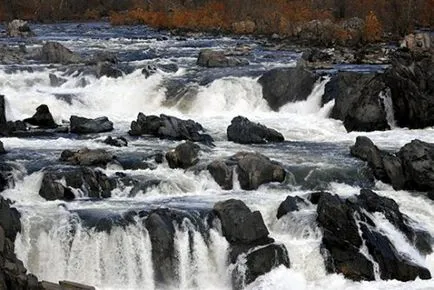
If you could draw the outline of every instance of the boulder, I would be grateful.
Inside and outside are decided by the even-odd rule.
[[[215,160],[208,165],[207,168],[211,175],[220,187],[225,190],[231,190],[233,187],[233,166],[227,165],[225,161],[223,160]]]
[[[173,150],[167,152],[165,157],[168,162],[170,168],[180,168],[185,169],[194,165],[199,161],[198,156],[199,150],[200,152],[200,147],[196,144],[190,141],[185,142],[179,145]]]
[[[42,104],[36,108],[36,112],[31,118],[27,118],[23,120],[23,122],[36,126],[40,128],[55,128],[59,126],[55,123],[55,122],[51,114],[47,105],[43,104]]]
[[[50,86],[55,87],[59,87],[63,84],[67,82],[67,80],[63,78],[59,77],[52,73],[49,74]]]
[[[127,147],[128,145],[128,141],[123,137],[114,138],[110,136],[108,136],[103,142],[108,145],[118,147]]]
[[[105,166],[110,162],[114,160],[114,156],[105,150],[103,149],[93,149],[83,148],[77,151],[64,150],[61,154],[60,160],[67,162],[74,165],[89,166]]]
[[[265,224],[259,211],[252,212],[242,201],[233,199],[223,201],[215,204],[213,209],[217,216],[221,222],[223,234],[229,243],[244,244],[256,244],[268,239],[269,232]]]
[[[39,192],[39,195],[48,200],[62,200],[69,201],[74,199],[75,195],[72,189],[79,190],[83,192],[86,197],[93,198],[107,198],[111,196],[111,191],[117,186],[114,180],[108,178],[105,174],[98,170],[94,170],[90,168],[82,167],[77,168],[70,168],[58,170],[53,170],[45,171]]]
[[[19,19],[15,19],[8,23],[6,28],[6,32],[9,37],[28,37],[35,36],[35,35],[30,28],[27,21],[24,21]]]
[[[17,209],[13,208],[11,201],[4,198],[0,196],[0,225],[4,232],[4,236],[12,241],[15,241],[16,236],[21,230],[21,224],[20,220],[21,216]]]
[[[59,283],[60,289],[65,290],[93,290],[97,289],[95,287],[83,284],[70,281],[62,280],[63,281],[59,281]]]
[[[106,117],[101,117],[93,119],[90,119],[73,115],[70,118],[70,129],[71,133],[84,134],[98,133],[112,131],[113,129],[113,123]]]
[[[268,128],[260,123],[254,123],[250,121],[244,117],[239,116],[232,119],[231,124],[227,129],[227,134],[228,140],[236,143],[245,144],[261,144],[271,142],[283,142],[284,138],[282,134],[273,129]]]
[[[6,110],[5,97],[4,95],[0,95],[0,125],[3,125],[7,123],[6,114]]]
[[[43,45],[41,52],[41,61],[48,63],[59,63],[64,64],[79,63],[83,61],[81,57],[77,54],[72,52],[72,51],[65,47],[61,44],[57,42],[48,42]]]
[[[330,117],[344,121],[344,125],[348,132],[353,131],[367,131],[384,130],[391,129],[388,123],[384,104],[380,94],[386,94],[387,90],[381,75],[370,73],[369,74],[357,72],[338,72],[326,85],[323,100],[335,99],[335,105],[332,110]]]
[[[279,206],[276,217],[279,219],[283,216],[290,212],[297,211],[299,210],[299,204],[303,204],[306,205],[307,203],[304,199],[298,196],[292,197],[294,196],[287,196],[287,197]]]
[[[254,281],[256,278],[269,272],[273,269],[281,265],[283,265],[288,268],[290,268],[290,263],[287,250],[284,245],[274,244],[270,244],[268,245],[254,250],[248,253],[246,257],[246,261],[245,284],[246,285]]]
[[[205,49],[200,51],[197,61],[197,65],[211,68],[218,67],[231,67],[248,65],[249,63],[247,60],[233,57],[227,57],[223,51],[216,51],[209,49]]]
[[[396,279],[402,281],[415,280],[418,276],[422,279],[430,279],[431,275],[427,269],[413,262],[399,252],[387,237],[380,233],[375,224],[367,213],[381,212],[391,222],[396,224],[397,230],[401,230],[399,223],[403,222],[403,225],[408,229],[415,231],[407,225],[408,221],[403,221],[403,216],[395,202],[390,199],[378,196],[374,192],[367,190],[362,190],[359,196],[346,199],[342,199],[336,195],[332,195],[328,193],[321,193],[317,208],[317,222],[323,231],[321,251],[326,261],[326,269],[330,272],[342,273],[347,279],[358,280],[375,280],[373,262],[360,253],[360,247],[364,244],[375,262],[380,266],[381,279]]]
[[[410,190],[415,190],[427,192],[434,189],[434,144],[428,143],[418,140],[414,140],[401,148],[398,152],[394,154],[380,150],[375,146],[369,138],[365,137],[357,137],[355,145],[351,147],[351,154],[356,157],[368,162],[368,165],[372,170],[376,178],[384,182],[389,183],[397,190],[405,189]]]
[[[391,96],[393,103],[394,115],[397,125],[401,127],[407,127],[411,129],[422,128],[434,126],[434,66],[432,53],[428,52],[422,53],[415,53],[400,51],[396,51],[391,58],[391,66],[385,73],[385,82],[391,91]]]
[[[1,155],[6,153],[6,149],[5,151],[4,146],[2,142],[0,140],[0,155]]]
[[[201,133],[204,131],[202,125],[190,119],[188,120],[183,120],[175,117],[162,114],[159,117],[152,115],[147,116],[141,113],[139,113],[136,121],[132,121],[129,134],[135,136],[146,135],[150,135],[164,139],[177,140],[186,140],[203,143],[207,145],[213,145],[213,141],[214,141],[210,135]]]
[[[267,72],[259,79],[259,82],[262,86],[263,97],[267,102],[270,108],[275,111],[278,111],[280,107],[288,103],[306,100],[311,93],[317,78],[314,73],[306,68],[303,62],[300,61],[294,68],[277,68]]]
[[[272,161],[267,157],[258,153],[240,152],[231,157],[231,159],[237,161],[237,167],[238,179],[240,183],[241,188],[247,190],[252,190],[257,189],[260,185],[271,182],[283,182],[286,176],[286,172],[282,165],[276,162]]]
[[[419,32],[415,33],[412,33],[405,36],[400,45],[400,47],[404,47],[414,52],[421,52],[428,51],[433,47],[433,43],[434,37],[432,36],[430,32]]]

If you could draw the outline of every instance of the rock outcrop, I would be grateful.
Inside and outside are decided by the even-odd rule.
[[[384,182],[389,183],[397,190],[403,189],[412,190],[417,190],[427,192],[434,190],[434,144],[421,141],[416,139],[405,145],[395,154],[380,150],[368,137],[357,137],[355,145],[351,147],[351,154],[356,157],[368,162],[368,165],[372,170],[376,178]]]
[[[277,131],[273,129],[268,128],[260,123],[254,123],[250,121],[244,117],[239,116],[232,119],[231,124],[227,129],[227,134],[228,140],[236,143],[245,144],[262,144],[272,142],[283,142],[284,138],[282,134]]]
[[[8,23],[6,28],[6,32],[9,37],[28,37],[35,36],[27,22],[19,19],[14,19],[14,20]]]
[[[234,57],[230,57],[225,55],[224,51],[216,51],[209,49],[205,49],[200,51],[197,62],[197,65],[211,68],[218,67],[227,67],[242,66],[250,64],[247,60]]]
[[[65,150],[61,153],[60,160],[69,163],[73,165],[90,166],[105,166],[114,160],[114,156],[105,150],[103,149],[93,149],[83,148],[77,151]]]
[[[198,156],[199,150],[200,152],[200,147],[196,144],[190,141],[185,142],[179,145],[174,149],[166,153],[166,159],[168,162],[170,168],[180,168],[185,169],[194,165],[199,161]]]
[[[41,56],[40,57],[42,62],[49,63],[55,63],[66,64],[79,63],[84,61],[81,56],[73,52],[61,44],[57,42],[48,42],[43,45],[41,52]]]
[[[320,194],[317,209],[317,223],[323,229],[322,248],[322,253],[326,261],[326,268],[328,272],[342,273],[347,278],[358,281],[375,279],[373,262],[360,252],[360,248],[365,245],[373,259],[378,264],[381,280],[394,279],[402,281],[414,280],[418,277],[422,279],[430,279],[431,275],[428,269],[416,264],[397,250],[388,237],[379,231],[375,222],[370,215],[374,213],[381,213],[399,230],[403,232],[408,238],[416,235],[414,229],[408,226],[408,222],[399,210],[398,206],[393,200],[379,196],[370,190],[362,189],[359,196],[353,198],[343,199],[337,196],[326,193]]]
[[[55,128],[59,126],[55,123],[55,122],[47,105],[43,104],[42,104],[36,108],[36,113],[30,118],[25,119],[22,121],[31,125],[37,126],[40,128],[45,128],[49,129],[50,128]]]
[[[314,73],[306,68],[303,62],[298,62],[295,68],[277,68],[267,72],[259,79],[259,82],[262,86],[263,98],[265,99],[272,110],[278,111],[280,107],[288,103],[306,100],[311,93],[317,78]]]

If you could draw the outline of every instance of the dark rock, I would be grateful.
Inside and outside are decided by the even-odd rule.
[[[242,189],[249,190],[257,189],[260,185],[271,182],[283,182],[285,179],[286,173],[284,168],[279,163],[272,161],[267,157],[258,153],[240,152],[230,158],[237,162],[237,170],[239,182]]]
[[[95,287],[74,282],[68,281],[62,280],[64,281],[59,281],[59,284],[62,290],[95,290]]]
[[[55,128],[58,126],[55,122],[51,114],[47,105],[43,104],[39,106],[38,106],[36,110],[36,113],[30,118],[25,119],[22,121],[32,125],[37,126],[40,128]]]
[[[287,250],[285,246],[276,244],[271,244],[253,251],[246,255],[246,261],[245,283],[246,285],[254,281],[257,277],[267,273],[278,266],[283,265],[288,268],[290,267],[290,263]]]
[[[72,200],[76,197],[71,189],[72,188],[83,191],[84,194],[91,198],[107,198],[111,196],[111,191],[116,187],[116,183],[100,171],[84,167],[79,168],[73,168],[54,171],[49,171],[45,172],[39,192],[39,195],[48,200],[65,200],[67,201]]]
[[[253,244],[268,238],[269,233],[266,227],[259,211],[252,212],[242,201],[233,199],[224,201],[214,204],[214,211],[221,221],[223,234],[227,240],[231,243]]]
[[[4,146],[2,142],[0,140],[0,155],[1,155],[6,153],[6,149],[5,151]]]
[[[6,124],[7,120],[6,117],[6,110],[5,112],[6,106],[5,101],[5,97],[4,95],[0,95],[0,125],[2,125]]]
[[[211,175],[220,187],[225,190],[231,190],[233,187],[233,166],[229,166],[223,161],[221,160],[217,160],[212,162],[207,166],[207,168]]]
[[[233,57],[227,57],[223,51],[214,51],[210,49],[205,49],[200,51],[197,62],[197,65],[211,68],[216,67],[231,67],[248,65],[249,64],[247,60]]]
[[[428,191],[428,197],[432,200],[434,200],[434,191],[430,191],[429,193]]]
[[[98,62],[96,68],[96,74],[98,78],[100,78],[104,76],[112,78],[118,78],[123,76],[123,72],[116,66],[112,63],[108,62]]]
[[[287,196],[287,197],[280,205],[278,209],[276,217],[279,219],[283,216],[290,212],[296,211],[300,210],[298,204],[306,204],[306,201],[298,196],[292,197],[294,196]]]
[[[392,65],[385,73],[385,82],[391,91],[391,97],[393,102],[394,116],[398,126],[403,127],[407,127],[412,129],[429,127],[434,125],[434,67],[432,53],[416,53],[401,51],[397,51],[391,58]]]
[[[114,159],[114,156],[103,149],[92,149],[84,148],[74,152],[69,150],[64,150],[61,154],[60,160],[68,162],[74,165],[89,166],[105,166]]]
[[[190,141],[188,141],[179,145],[174,149],[166,153],[166,159],[168,162],[170,168],[180,168],[185,169],[194,165],[199,161],[198,156],[199,150],[200,152],[200,147],[196,144]]]
[[[163,213],[159,212],[154,212],[147,217],[145,221],[146,228],[149,234],[152,246],[152,257],[154,268],[154,272],[155,280],[159,282],[166,283],[172,281],[175,276],[174,267],[175,260],[174,257],[174,238],[175,230],[171,219],[166,217],[168,216]]]
[[[59,77],[52,73],[50,73],[49,76],[50,82],[50,86],[55,87],[59,87],[63,84],[67,82],[67,80],[63,78]]]
[[[128,141],[123,137],[114,138],[110,136],[108,136],[103,142],[111,146],[120,147],[124,147],[128,146]]]
[[[363,233],[363,237],[365,240],[370,253],[377,262],[379,266],[380,274],[381,279],[385,280],[394,279],[402,281],[407,281],[414,280],[419,277],[421,279],[431,279],[431,275],[428,269],[427,269],[401,257],[397,250],[391,243],[386,236],[374,231],[371,231],[366,225],[362,224],[361,229]]]
[[[29,26],[27,21],[25,21],[18,19],[14,19],[13,21],[9,22],[6,28],[6,32],[9,37],[28,37],[35,36],[35,34],[31,31],[30,26]]]
[[[43,45],[41,53],[41,61],[48,63],[57,63],[66,64],[77,63],[82,62],[82,58],[78,54],[74,53],[70,50],[61,44],[57,42],[48,42]]]
[[[231,141],[242,144],[250,144],[259,143],[259,144],[271,142],[283,142],[284,138],[282,134],[273,129],[268,128],[263,125],[258,123],[254,123],[250,121],[244,117],[239,116],[232,119],[231,124],[227,129],[228,140]]]
[[[155,136],[163,139],[178,140],[187,140],[195,142],[201,142],[207,145],[213,145],[213,140],[211,136],[201,133],[203,131],[203,127],[198,123],[192,120],[183,120],[175,117],[162,114],[158,117],[153,115],[147,116],[141,113],[138,114],[137,120],[132,122],[129,134],[134,136],[147,135]]]
[[[74,115],[70,117],[70,130],[72,133],[83,134],[98,133],[112,131],[113,129],[113,123],[106,117],[101,117],[94,119],[90,119],[82,117],[74,116]]]
[[[434,190],[434,144],[421,141],[416,139],[407,144],[401,148],[397,155],[400,158],[406,180],[404,188],[425,191],[429,191]]]
[[[380,212],[399,230],[412,240],[422,234],[416,234],[415,230],[407,225],[406,219],[399,210],[398,205],[391,199],[379,196],[372,191],[362,189],[359,197],[352,197],[345,200],[333,195],[324,193],[320,195],[317,211],[317,223],[323,229],[322,252],[326,260],[326,269],[330,272],[342,273],[345,277],[355,280],[374,280],[373,264],[359,250],[363,242],[367,247],[370,254],[379,266],[382,279],[396,279],[402,281],[414,280],[418,276],[423,279],[430,279],[430,274],[428,270],[416,264],[398,252],[389,239],[378,231],[374,223],[366,213]],[[427,237],[419,237],[427,241]],[[425,235],[429,235],[426,231]]]
[[[262,86],[263,96],[272,110],[278,111],[280,107],[288,103],[293,102],[306,100],[312,91],[316,80],[316,77],[314,73],[306,69],[300,61],[295,68],[277,68],[265,73],[259,80],[259,82]]]
[[[335,99],[335,105],[332,110],[330,117],[344,121],[344,125],[348,132],[353,131],[363,131],[386,130],[391,128],[387,122],[387,117],[383,101],[379,94],[384,94],[388,91],[383,81],[382,75],[353,72],[339,72],[325,85],[325,92],[323,98],[323,102]]]
[[[157,71],[157,67],[151,64],[146,65],[142,70],[141,73],[147,78],[156,73]]]
[[[16,236],[18,232],[21,232],[20,213],[16,209],[11,207],[12,203],[8,200],[0,196],[0,225],[4,231],[5,237],[11,240],[11,241],[15,241]]]
[[[157,153],[156,155],[155,153],[154,161],[158,164],[164,163],[163,162],[164,158],[164,154],[162,153]]]

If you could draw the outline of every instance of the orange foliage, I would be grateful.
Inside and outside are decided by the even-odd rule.
[[[380,22],[373,11],[370,11],[368,15],[365,18],[365,24],[363,32],[363,37],[364,41],[369,42],[373,42],[378,41],[381,39],[382,35],[382,26]]]
[[[97,10],[93,9],[87,9],[84,14],[84,19],[89,20],[97,20],[101,18],[101,16],[100,14]]]

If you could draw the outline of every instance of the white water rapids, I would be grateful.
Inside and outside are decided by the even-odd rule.
[[[188,219],[175,226],[176,282],[172,285],[158,285],[154,280],[154,267],[151,256],[152,248],[148,232],[140,221],[123,227],[114,227],[109,233],[87,228],[83,225],[75,211],[85,210],[122,212],[141,207],[161,208],[170,207],[187,209],[212,208],[215,202],[232,198],[241,199],[253,210],[259,210],[273,238],[287,247],[292,268],[278,267],[245,287],[251,290],[280,289],[309,290],[313,289],[386,290],[411,289],[434,290],[434,279],[405,282],[393,281],[354,282],[336,274],[327,274],[320,251],[322,234],[315,222],[316,206],[305,207],[278,220],[276,214],[279,204],[289,195],[306,196],[312,189],[296,186],[288,179],[283,187],[271,184],[249,192],[236,187],[230,191],[222,191],[206,170],[199,173],[169,168],[166,162],[154,169],[122,171],[128,174],[161,180],[161,183],[133,197],[128,195],[128,189],[114,189],[111,198],[99,201],[90,201],[83,198],[69,203],[43,200],[38,194],[42,179],[41,164],[54,164],[63,149],[104,148],[115,154],[143,153],[157,148],[166,151],[180,143],[149,138],[131,139],[127,148],[109,147],[101,142],[109,133],[90,138],[1,138],[10,157],[5,161],[17,165],[15,186],[3,192],[3,196],[12,199],[21,213],[22,231],[16,239],[16,252],[28,270],[42,280],[52,281],[69,280],[96,286],[101,289],[231,289],[231,268],[227,261],[229,244],[217,229],[210,229],[208,238],[196,230]],[[416,138],[434,143],[434,129],[412,130],[397,128],[383,132],[347,132],[340,121],[327,118],[334,101],[321,107],[321,100],[327,80],[318,81],[312,93],[306,101],[286,105],[278,112],[271,111],[262,96],[262,89],[254,75],[227,75],[197,86],[197,93],[169,105],[166,101],[167,88],[164,83],[169,79],[188,79],[197,51],[204,46],[220,47],[210,40],[190,39],[182,42],[172,38],[160,42],[134,38],[117,38],[112,35],[99,39],[83,36],[87,41],[75,42],[52,30],[46,38],[57,37],[73,49],[110,49],[119,53],[131,54],[148,50],[155,54],[154,61],[176,62],[180,69],[172,73],[160,71],[146,79],[138,67],[132,73],[116,79],[83,75],[64,76],[57,68],[35,65],[33,72],[19,71],[11,73],[0,67],[0,93],[5,95],[7,119],[18,120],[32,116],[37,106],[47,104],[56,122],[61,123],[74,114],[90,118],[106,116],[113,122],[116,130],[109,135],[125,136],[131,121],[136,119],[138,113],[172,115],[185,119],[190,118],[200,123],[215,140],[216,147],[201,153],[203,158],[213,159],[230,155],[242,150],[257,151],[288,166],[308,168],[309,174],[304,181],[330,170],[346,170],[355,176],[359,164],[349,156],[348,149],[358,135],[367,135],[378,147],[394,150]],[[241,115],[275,129],[283,134],[285,139],[295,143],[278,146],[245,146],[226,141],[226,129],[232,118]],[[389,186],[377,181],[373,189],[380,195],[394,199],[399,205],[402,212],[414,220],[416,226],[423,228],[434,235],[434,202],[422,196],[405,191],[395,191]],[[373,216],[376,225],[394,244],[396,248],[434,273],[434,254],[422,257],[383,216]],[[333,176],[322,180],[328,191],[343,196],[357,195],[361,185],[347,183]],[[294,64],[265,57],[254,63],[263,69]],[[49,72],[65,78],[66,82],[58,87],[50,87]],[[227,38],[222,46],[250,40],[235,40]],[[109,176],[115,175],[116,170],[107,169],[103,171]],[[65,102],[64,95],[70,96],[70,102]],[[82,88],[82,77],[88,84]],[[207,72],[198,71],[200,77]]]

